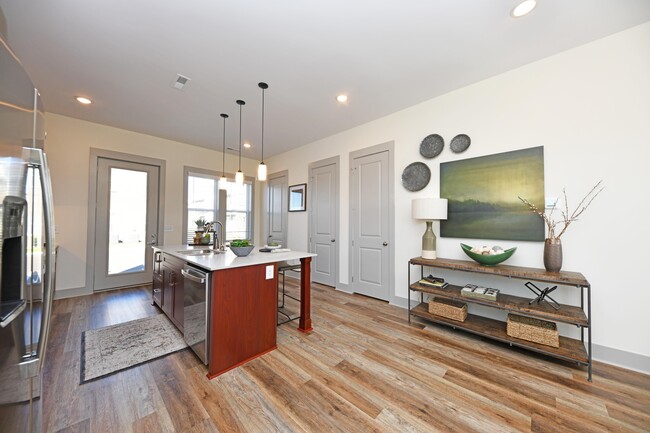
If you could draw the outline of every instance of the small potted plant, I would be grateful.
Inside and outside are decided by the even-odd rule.
[[[249,240],[243,239],[236,239],[230,242],[230,248],[233,253],[239,257],[244,257],[250,254],[254,247]]]
[[[202,238],[205,230],[206,220],[203,218],[205,217],[201,217],[193,222],[197,225],[196,226],[195,235],[193,239],[194,244],[197,245],[201,244]]]
[[[204,232],[206,223],[206,220],[203,218],[205,217],[201,217],[195,221],[196,227],[197,225],[196,231],[199,232]]]

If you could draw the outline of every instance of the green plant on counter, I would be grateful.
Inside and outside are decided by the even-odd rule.
[[[235,239],[230,242],[230,246],[235,247],[244,247],[252,245],[249,240],[245,239]]]
[[[201,217],[195,221],[196,227],[197,225],[197,230],[203,230],[205,226],[206,222],[206,220],[202,217]]]

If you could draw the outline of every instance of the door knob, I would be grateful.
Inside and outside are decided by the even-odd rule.
[[[335,241],[335,239],[331,239],[331,242],[334,243]]]
[[[386,246],[389,244],[387,242],[382,242],[384,243],[381,245]]]

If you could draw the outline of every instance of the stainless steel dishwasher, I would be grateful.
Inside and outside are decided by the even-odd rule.
[[[211,282],[211,273],[196,267],[186,264],[181,272],[183,276],[184,290],[184,338],[187,343],[206,366],[209,362],[210,325],[208,309],[210,304]]]

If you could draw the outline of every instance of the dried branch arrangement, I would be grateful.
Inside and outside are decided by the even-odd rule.
[[[572,222],[577,221],[578,217],[584,212],[604,188],[601,180],[585,195],[575,209],[570,214],[568,200],[565,188],[563,188],[564,202],[564,208],[561,212],[561,219],[554,219],[553,214],[557,206],[557,200],[548,213],[544,209],[540,210],[537,206],[526,199],[518,196],[521,201],[528,206],[530,210],[539,216],[543,219],[548,229],[548,238],[559,240],[566,231],[568,227]]]

